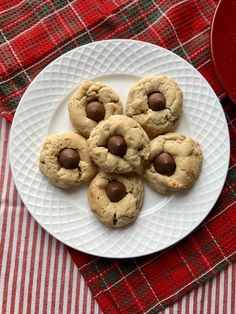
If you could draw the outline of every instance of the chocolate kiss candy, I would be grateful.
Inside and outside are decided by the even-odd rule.
[[[67,169],[73,169],[77,168],[79,163],[80,159],[79,155],[76,150],[68,148],[64,148],[59,154],[59,155],[58,159],[61,166]]]
[[[98,122],[104,119],[105,115],[105,109],[103,104],[98,101],[93,101],[89,103],[88,103],[85,109],[87,117],[97,122]]]
[[[162,110],[166,108],[166,99],[164,95],[162,93],[158,92],[153,92],[155,93],[151,93],[148,97],[148,104],[149,108],[153,110],[154,111],[158,111]]]
[[[115,135],[110,137],[107,143],[108,150],[111,154],[116,155],[122,157],[126,154],[127,146],[123,137],[119,135]]]
[[[115,180],[116,181],[113,181],[109,182],[106,188],[106,193],[111,202],[117,202],[121,200],[126,194],[126,189],[123,183],[120,182]]]
[[[164,175],[170,176],[175,172],[176,166],[173,156],[167,153],[163,152],[154,159],[153,163],[156,171],[161,174]]]

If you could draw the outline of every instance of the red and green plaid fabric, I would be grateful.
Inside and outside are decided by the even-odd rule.
[[[99,1],[59,0],[1,0],[0,8],[0,113],[11,122],[18,103],[28,85],[43,68],[57,57],[76,47],[96,40],[116,38],[132,38],[154,43],[171,50],[185,59],[198,69],[209,82],[219,97],[223,97],[224,93],[215,75],[210,58],[210,44],[209,40],[212,17],[218,1],[208,0],[159,0],[103,0]],[[141,258],[120,260],[104,259],[91,256],[69,249],[72,256],[102,309],[106,313],[155,313],[194,287],[209,279],[231,262],[236,256],[236,165],[236,117],[235,106],[228,100],[223,105],[228,121],[231,139],[231,152],[230,167],[224,188],[212,212],[194,233],[173,247],[161,252]]]
[[[58,0],[0,0],[0,112],[7,120],[12,120],[16,107],[28,85],[43,68],[57,57],[74,48],[93,41],[115,38],[132,38],[154,43],[171,50],[185,59],[198,69],[212,85],[218,95],[223,93],[213,70],[210,59],[209,40],[210,25],[217,1],[209,0],[188,0],[168,0],[157,1],[145,0],[106,0],[94,1],[90,0],[82,1],[76,0],[72,1]]]

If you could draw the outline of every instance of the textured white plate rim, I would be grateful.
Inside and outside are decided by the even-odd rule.
[[[62,239],[56,235],[48,228],[40,223],[40,221],[35,217],[33,212],[27,205],[23,195],[22,195],[18,180],[14,177],[16,176],[14,167],[13,166],[12,156],[13,144],[12,137],[17,119],[17,116],[20,109],[24,102],[24,97],[28,92],[31,86],[40,76],[42,72],[47,70],[53,63],[67,56],[76,50],[80,50],[82,48],[97,45],[99,42],[94,42],[89,44],[76,48],[64,54],[56,59],[44,68],[35,78],[31,83],[25,92],[17,108],[13,122],[10,134],[10,143],[9,147],[10,161],[11,166],[14,180],[18,191],[20,195],[28,210],[37,222],[50,234],[58,240],[71,247],[75,249],[89,254],[93,254],[93,252],[84,250],[73,245],[67,241]],[[182,237],[173,241],[165,247],[163,247],[160,249],[148,251],[142,254],[133,254],[129,256],[120,254],[118,256],[111,254],[104,254],[100,255],[96,253],[97,256],[112,258],[126,258],[142,256],[157,252],[173,245],[181,240],[191,233],[195,229],[196,229],[209,213],[217,200],[223,187],[226,178],[230,154],[230,150],[229,133],[227,128],[227,146],[228,148],[226,161],[227,159],[227,164],[225,164],[224,175],[219,186],[217,191],[215,194],[215,198],[208,210],[204,214],[191,230],[186,230],[188,231],[180,236]],[[115,39],[111,40],[100,41],[99,43],[108,42],[136,42],[137,44],[141,43],[146,45],[160,48],[168,53],[173,55],[177,58],[189,65],[189,63],[180,57],[176,55],[170,51],[164,48],[151,44],[141,41],[128,40],[124,39]],[[212,92],[215,93],[211,87],[204,77],[195,69],[194,70],[201,78]],[[226,119],[224,115],[225,123],[226,127],[227,126]],[[221,108],[223,116],[224,114],[223,109]],[[219,102],[217,103],[221,106]]]

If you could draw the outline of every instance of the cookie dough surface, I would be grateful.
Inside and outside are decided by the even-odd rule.
[[[123,110],[122,108],[122,104],[118,95],[111,88],[100,82],[84,81],[74,92],[68,105],[68,109],[71,121],[73,126],[80,134],[86,138],[88,138],[93,129],[99,123],[87,117],[85,109],[88,103],[93,101],[97,101],[101,102],[104,106],[105,110],[105,115],[104,120],[105,120],[112,115],[117,114],[122,114]]]
[[[159,136],[152,141],[150,147],[150,154],[149,161],[144,164],[144,177],[153,189],[157,192],[163,194],[167,193],[169,191],[174,191],[186,189],[192,185],[194,181],[196,181],[199,176],[202,167],[203,155],[199,143],[192,139],[191,137],[176,133],[167,133],[167,134]],[[170,176],[159,174],[155,169],[152,161],[162,152],[170,153],[174,158],[176,165],[176,169],[174,173]]]
[[[123,115],[114,115],[109,118],[101,122],[95,127],[91,133],[88,141],[90,154],[94,162],[103,170],[110,173],[125,173],[130,172],[141,165],[149,156],[149,150],[150,142],[148,137],[144,131],[136,121]],[[119,135],[123,136],[127,146],[126,154],[122,157],[111,154],[108,150],[106,146],[108,139],[114,135]]]
[[[41,173],[45,175],[51,183],[58,186],[62,188],[67,188],[78,185],[84,181],[89,181],[95,176],[96,172],[96,167],[92,162],[90,156],[88,152],[88,148],[87,141],[81,136],[73,132],[68,132],[49,136],[45,139],[40,155],[39,166]],[[70,148],[75,150],[79,153],[80,159],[78,167],[74,169],[69,169],[63,168],[60,164],[58,160],[59,153],[66,148]]]
[[[134,172],[121,175],[111,174],[105,173],[107,172],[100,171],[97,175],[91,182],[88,191],[88,199],[92,210],[103,223],[108,226],[116,228],[118,227],[122,227],[133,222],[136,218],[143,203],[144,195],[144,188],[143,183],[140,177]],[[124,184],[126,189],[127,193],[124,198],[117,202],[111,202],[106,193],[106,188],[109,182],[114,181],[112,180],[116,180]]]
[[[179,119],[182,110],[183,94],[180,88],[176,82],[170,78],[163,76],[154,76],[150,77],[147,77],[136,82],[131,88],[128,95],[126,105],[126,111],[128,116],[136,120],[144,129],[150,138],[154,138],[159,135],[172,131],[175,127]],[[154,92],[160,92],[165,96],[166,100],[166,109],[158,111],[154,111],[148,107],[148,95]]]

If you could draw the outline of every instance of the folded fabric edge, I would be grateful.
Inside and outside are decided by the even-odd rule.
[[[14,117],[15,116],[6,112],[0,112],[0,113],[4,119],[5,118],[8,122],[12,123]]]

